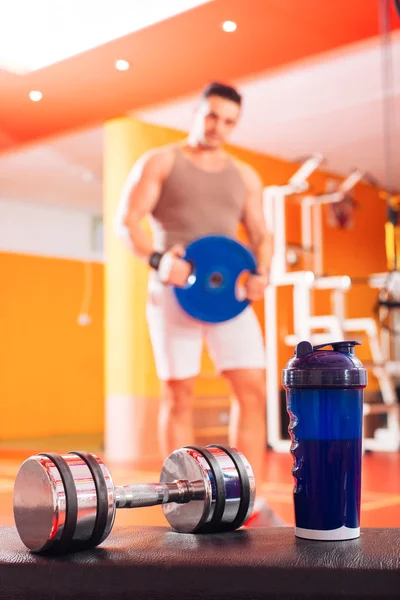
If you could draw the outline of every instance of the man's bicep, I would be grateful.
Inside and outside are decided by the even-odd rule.
[[[127,221],[141,219],[153,210],[158,200],[161,188],[161,185],[159,177],[157,173],[148,173],[144,172],[140,178],[134,184],[129,191],[128,209],[126,217]]]
[[[155,156],[148,159],[142,158],[134,165],[125,182],[121,195],[118,209],[116,217],[117,222],[122,226],[128,226],[132,221],[138,222],[149,213],[153,209],[157,202],[161,188],[161,181],[159,163]]]

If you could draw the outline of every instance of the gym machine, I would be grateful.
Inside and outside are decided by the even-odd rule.
[[[264,192],[264,213],[267,227],[274,239],[274,248],[271,269],[271,280],[265,294],[266,354],[267,384],[267,414],[268,442],[272,449],[279,452],[289,452],[290,440],[282,437],[280,384],[278,359],[277,294],[279,287],[288,286],[292,288],[294,332],[284,337],[284,343],[292,348],[302,340],[309,340],[313,345],[324,344],[333,339],[343,340],[349,332],[365,334],[368,340],[373,362],[372,371],[378,380],[383,401],[376,405],[364,404],[364,414],[376,413],[387,414],[387,427],[376,430],[373,438],[363,438],[364,450],[396,451],[399,447],[400,432],[397,397],[394,379],[386,365],[378,328],[373,318],[350,319],[346,317],[345,296],[352,284],[349,276],[325,276],[323,266],[322,205],[341,202],[361,179],[371,182],[367,175],[356,169],[339,185],[336,191],[319,195],[310,195],[308,178],[322,163],[324,159],[319,153],[306,159],[286,185],[265,187]],[[301,206],[301,230],[302,238],[301,251],[311,258],[310,270],[295,270],[291,265],[291,251],[286,238],[286,201],[289,196],[297,196]],[[323,316],[313,315],[312,304],[313,290],[331,290],[331,313]],[[370,286],[374,287],[374,280],[371,276]]]

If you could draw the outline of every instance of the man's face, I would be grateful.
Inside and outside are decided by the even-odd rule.
[[[212,149],[218,149],[225,143],[238,121],[240,113],[240,106],[236,103],[230,100],[216,96],[212,96],[202,100],[196,111],[192,130],[195,140],[202,145]]]

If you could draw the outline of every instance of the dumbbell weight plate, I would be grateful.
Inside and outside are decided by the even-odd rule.
[[[64,484],[60,474],[52,459],[38,456],[27,459],[19,469],[14,485],[14,518],[19,535],[26,546],[33,551],[44,551],[49,545],[58,543],[65,529],[67,509],[67,497],[64,491]]]
[[[223,235],[210,235],[196,239],[185,248],[185,259],[193,265],[193,271],[184,287],[173,287],[174,294],[182,309],[193,318],[206,323],[217,323],[227,321],[240,314],[250,303],[248,299],[237,298],[236,289],[239,278],[243,272],[256,273],[256,260],[251,251],[241,242]]]
[[[175,451],[166,459],[163,465],[160,477],[160,483],[172,482],[179,480],[187,480],[192,482],[195,491],[194,496],[189,503],[182,504],[176,503],[166,504],[162,506],[165,517],[172,527],[177,531],[185,533],[194,532],[208,519],[212,510],[213,500],[213,494],[210,475],[209,477],[210,468],[208,463],[204,457],[197,451],[183,448]]]
[[[163,510],[166,518],[175,531],[184,532],[209,533],[230,530],[237,521],[238,511],[243,512],[242,489],[239,473],[232,459],[222,447],[210,446],[206,449],[193,447],[184,448],[174,452],[166,459],[161,474],[160,481],[164,482],[185,479],[193,481],[199,481],[198,489],[198,496],[186,504],[171,503],[163,506]],[[246,519],[250,513],[253,505],[255,489],[254,477],[250,466],[241,454],[237,453],[247,473],[250,495]],[[211,462],[209,456],[210,452],[212,456]]]
[[[250,465],[242,454],[229,446],[214,444],[206,447],[202,452],[212,452],[212,470],[215,476],[216,489],[220,491],[222,486],[225,496],[224,503],[228,509],[223,515],[223,519],[218,519],[217,513],[218,505],[218,496],[216,503],[216,509],[210,522],[201,528],[200,532],[220,532],[234,531],[243,525],[251,514],[254,505],[255,491],[255,479]],[[222,483],[220,476],[222,473]]]
[[[97,504],[97,510],[95,523],[90,538],[78,544],[79,550],[89,549],[98,545],[108,536],[114,523],[115,514],[115,510],[112,505],[114,503],[114,494],[112,497],[112,504],[109,498],[109,491],[107,485],[107,475],[103,471],[102,466],[95,456],[87,452],[83,451],[79,452],[75,451],[68,454],[77,456],[82,459],[89,469],[92,475],[96,490]]]
[[[214,501],[212,505],[209,517],[203,524],[196,529],[197,533],[215,533],[220,531],[223,523],[226,505],[226,490],[223,470],[219,460],[214,455],[212,447],[202,448],[194,446],[187,448],[196,452],[203,456],[207,461],[209,468],[209,478],[211,478],[212,496]]]
[[[60,537],[53,546],[53,550],[61,553],[65,551],[69,548],[70,543],[73,538],[77,527],[78,511],[78,502],[77,493],[74,480],[70,469],[64,458],[56,453],[41,453],[41,456],[52,461],[56,467],[60,475],[64,490],[65,510],[64,512],[65,518]],[[52,528],[54,529],[54,524]]]
[[[224,452],[230,457],[236,468],[240,484],[240,501],[238,511],[235,518],[231,523],[227,523],[220,531],[233,531],[241,527],[247,520],[250,516],[253,510],[255,493],[255,485],[254,476],[251,470],[249,463],[243,459],[242,455],[232,448],[228,446],[224,446],[215,444],[217,445],[211,446]]]
[[[28,548],[36,552],[43,552],[50,546],[53,552],[78,548],[91,539],[95,528],[98,511],[98,500],[96,486],[91,472],[84,460],[76,454],[62,455],[49,454],[32,456],[23,463],[18,471],[14,486],[14,520],[21,539]],[[108,508],[106,529],[101,537],[105,539],[111,529],[115,516],[114,487],[109,471],[99,458],[95,457],[102,470],[108,493]],[[73,506],[75,493],[78,499],[77,525],[73,527],[68,525],[72,520],[70,510]],[[61,473],[54,461],[59,465],[66,463],[72,479]]]

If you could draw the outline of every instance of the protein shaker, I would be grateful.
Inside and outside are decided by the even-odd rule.
[[[287,410],[290,418],[289,431],[292,441],[290,450],[293,457],[293,474],[295,481],[293,493],[295,516],[295,536],[302,538],[320,540],[345,540],[360,537],[360,514],[363,412],[363,391],[367,384],[367,371],[355,354],[354,348],[360,342],[344,341],[314,346],[308,341],[302,341],[295,348],[294,356],[283,371],[282,383],[286,393]],[[325,348],[331,346],[331,350]]]

